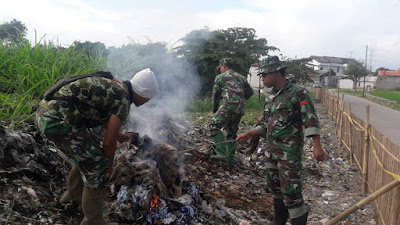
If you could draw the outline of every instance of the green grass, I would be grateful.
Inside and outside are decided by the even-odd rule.
[[[32,45],[28,42],[22,45],[10,44],[0,42],[0,101],[1,105],[0,112],[0,120],[2,125],[13,127],[22,126],[27,123],[31,123],[35,111],[35,107],[42,97],[43,93],[57,81],[63,77],[94,72],[105,68],[105,59],[100,57],[91,57],[85,52],[81,50],[76,50],[74,46],[65,48],[51,44],[41,44],[39,43]]]
[[[186,111],[189,115],[187,116],[197,123],[202,123],[207,122],[211,118],[212,114],[210,116],[212,104],[212,99],[209,97],[202,99],[195,99],[187,106]],[[263,114],[265,96],[258,97],[258,95],[254,95],[246,101],[246,110],[244,115],[241,120],[251,124],[255,124],[258,117]]]
[[[186,108],[186,111],[192,113],[200,112],[201,113],[211,112],[212,103],[212,99],[208,97],[209,98],[199,99],[194,99],[190,102]]]
[[[390,100],[395,101],[399,103],[400,103],[400,91],[396,91],[382,90],[375,90],[371,92],[371,95],[383,98]]]
[[[187,113],[188,112],[211,112],[212,103],[212,99],[209,97],[202,99],[194,99],[190,102],[186,108]],[[246,109],[260,109],[262,110],[264,106],[264,102],[265,96],[261,96],[259,99],[257,95],[253,95],[251,98],[246,101]]]

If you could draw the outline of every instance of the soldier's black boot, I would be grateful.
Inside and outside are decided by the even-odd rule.
[[[286,207],[283,201],[283,199],[275,199],[274,197],[274,218],[272,222],[267,224],[268,225],[285,225],[289,215],[288,209]]]
[[[305,225],[307,224],[308,212],[303,215],[299,217],[295,218],[292,219],[291,222],[292,220],[292,225]]]

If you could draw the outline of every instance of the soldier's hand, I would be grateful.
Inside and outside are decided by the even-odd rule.
[[[236,139],[237,142],[244,142],[248,140],[249,139],[254,136],[259,135],[257,131],[255,130],[251,130],[247,132],[239,135]]]
[[[314,159],[318,162],[316,163],[324,161],[327,157],[327,153],[324,151],[320,145],[315,145],[311,148],[312,150],[314,155]]]

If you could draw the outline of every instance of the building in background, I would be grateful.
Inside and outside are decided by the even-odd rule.
[[[367,87],[370,86],[370,88],[376,88],[377,80],[378,77],[376,76],[364,76],[366,77],[362,77],[358,80],[357,85],[357,89],[362,88],[364,87],[364,83],[366,88]],[[365,79],[365,83],[364,82]]]
[[[311,58],[307,65],[315,70],[319,75],[319,79],[323,84],[325,86],[336,87],[339,79],[344,79],[348,76],[344,74],[344,72],[349,64],[357,62],[354,58],[345,58],[326,56],[315,56],[313,55],[309,57]]]
[[[256,93],[259,91],[263,89],[263,84],[261,81],[260,76],[258,76],[259,68],[261,64],[261,62],[256,62],[258,63],[253,63],[249,69],[249,72],[247,76],[247,80],[250,85]]]
[[[396,71],[382,70],[378,72],[378,75],[376,85],[376,89],[389,90],[395,90],[400,89],[400,69],[399,69]]]

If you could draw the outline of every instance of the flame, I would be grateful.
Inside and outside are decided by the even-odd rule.
[[[191,174],[188,174],[188,177],[189,179],[193,177],[192,176]]]
[[[160,206],[161,202],[158,195],[156,195],[150,202],[150,209],[154,208],[158,208]]]

